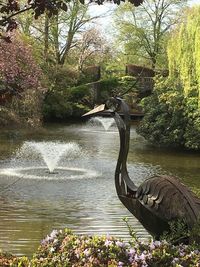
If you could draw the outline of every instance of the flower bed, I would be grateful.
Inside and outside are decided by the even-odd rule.
[[[121,267],[129,266],[140,267],[145,267],[149,266],[156,267],[168,267],[172,266],[179,267],[183,266],[194,267],[200,267],[200,251],[193,246],[185,245],[182,244],[177,246],[171,245],[165,241],[155,241],[143,242],[133,239],[129,242],[122,241],[110,236],[105,236],[101,237],[97,236],[78,236],[72,233],[69,229],[59,231],[55,230],[43,240],[37,251],[31,259],[24,257],[17,257],[7,254],[0,254],[0,266],[17,266],[26,267],[30,266],[53,267],[78,267],[82,266],[89,267],[100,267],[98,266],[112,267],[116,266]]]

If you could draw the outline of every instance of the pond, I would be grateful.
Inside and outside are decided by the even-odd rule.
[[[123,220],[126,216],[140,238],[149,238],[148,234],[132,215],[121,204],[117,197],[114,185],[114,172],[118,154],[119,144],[118,132],[114,123],[106,132],[101,125],[93,123],[78,123],[64,125],[54,124],[47,125],[42,129],[35,132],[27,130],[1,130],[0,135],[0,249],[20,255],[31,255],[36,249],[44,237],[54,229],[72,228],[77,234],[94,234],[113,235],[126,239],[130,237],[127,228]],[[143,138],[136,134],[136,125],[132,125],[131,133],[130,151],[128,161],[129,174],[134,181],[138,185],[148,177],[154,174],[171,174],[179,176],[186,184],[200,190],[200,177],[199,166],[200,154],[176,150],[156,149],[148,145]],[[37,144],[50,144],[51,149],[46,151],[46,156],[50,157],[53,152],[55,156],[60,152],[56,150],[58,142],[64,145],[73,142],[78,149],[74,154],[64,153],[60,158],[54,171],[49,174],[43,158],[39,152],[30,147]],[[23,151],[24,146],[27,148]]]

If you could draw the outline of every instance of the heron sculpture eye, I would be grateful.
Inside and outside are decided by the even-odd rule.
[[[120,98],[113,97],[109,98],[106,102],[106,108],[113,112],[119,111],[120,110],[121,100]]]

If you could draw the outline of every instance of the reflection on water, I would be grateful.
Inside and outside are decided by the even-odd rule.
[[[14,253],[31,255],[39,245],[40,240],[46,236],[53,229],[58,229],[68,227],[81,234],[88,233],[111,234],[128,239],[128,233],[122,217],[129,217],[131,223],[140,237],[148,237],[147,233],[131,214],[122,206],[116,195],[114,184],[114,171],[118,154],[119,142],[117,128],[113,126],[111,131],[103,132],[102,128],[85,126],[84,124],[63,126],[57,125],[50,125],[40,132],[34,134],[27,132],[0,132],[0,248]],[[130,152],[128,162],[129,172],[136,185],[155,173],[171,173],[182,178],[189,185],[200,188],[199,154],[177,151],[162,150],[149,147],[143,139],[137,134],[132,126]],[[15,154],[25,141],[43,141],[76,142],[81,148],[81,157],[69,161],[64,156],[56,171],[49,180],[45,165],[39,160],[15,158]],[[12,166],[12,173],[7,173]],[[94,173],[91,177],[88,172]]]

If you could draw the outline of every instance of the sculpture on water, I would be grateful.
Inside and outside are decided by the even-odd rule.
[[[164,176],[156,175],[144,181],[140,186],[136,186],[129,176],[127,168],[127,159],[129,150],[130,130],[130,120],[129,107],[121,98],[115,97],[108,99],[105,105],[104,104],[85,114],[86,115],[90,115],[101,112],[107,108],[111,115],[115,120],[118,128],[120,139],[120,148],[115,173],[115,183],[117,194],[123,204],[140,222],[150,234],[159,239],[163,232],[169,230],[169,222],[175,220],[184,220],[189,229],[193,227],[197,221],[200,215],[200,199],[191,192],[190,189],[181,183],[178,178],[172,176],[162,175]]]

